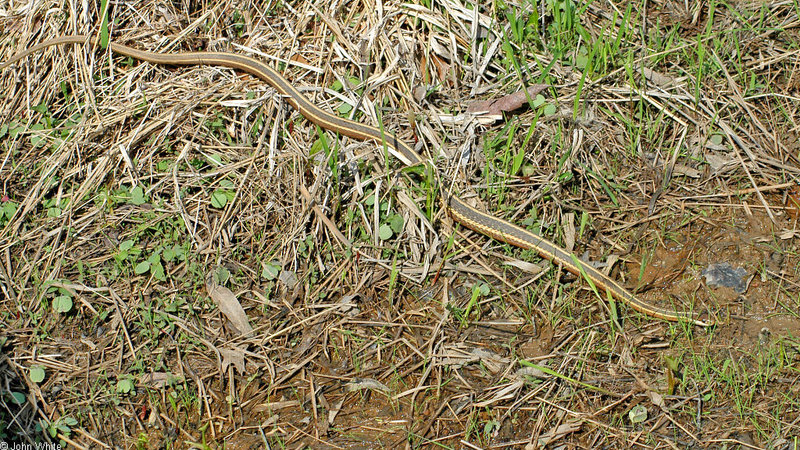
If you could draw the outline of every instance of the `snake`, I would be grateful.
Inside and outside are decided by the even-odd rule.
[[[430,160],[424,158],[407,143],[387,134],[379,128],[337,116],[324,110],[302,93],[288,80],[274,69],[255,58],[235,53],[196,51],[189,52],[159,53],[142,50],[114,42],[108,42],[108,48],[114,53],[148,63],[169,66],[219,66],[250,73],[271,86],[294,108],[309,121],[324,129],[363,141],[373,141],[384,145],[390,153],[409,166],[433,164]],[[668,321],[685,322],[704,327],[714,325],[713,321],[701,319],[695,312],[681,312],[652,305],[642,300],[613,279],[588,263],[583,263],[573,254],[541,236],[472,206],[461,198],[442,189],[443,203],[447,211],[457,222],[474,231],[510,245],[537,252],[541,257],[560,265],[571,273],[589,280],[593,290],[598,286],[617,299],[643,314]],[[53,46],[78,44],[99,46],[99,38],[93,39],[89,36],[76,34],[63,36],[47,40],[18,53],[0,65],[1,71],[28,56]]]

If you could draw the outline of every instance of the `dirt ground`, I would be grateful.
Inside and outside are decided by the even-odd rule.
[[[0,2],[0,61],[50,38],[83,33],[157,53],[212,51],[250,55],[276,70],[324,110],[377,128],[408,143],[433,164],[407,167],[380,144],[351,139],[315,126],[293,108],[291,100],[252,74],[213,65],[174,67],[115,55],[102,45],[63,45],[42,50],[0,71],[0,443],[55,444],[72,448],[655,448],[800,449],[800,343],[798,82],[800,5],[792,2],[582,2],[570,1],[465,3],[452,0],[401,2],[56,2]],[[466,229],[447,214],[442,198],[455,193],[477,208],[545,236],[662,310],[692,313],[708,327],[641,314],[565,266]]]

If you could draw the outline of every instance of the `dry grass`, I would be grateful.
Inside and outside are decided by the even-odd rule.
[[[160,52],[215,50],[255,55],[278,68],[318,104],[397,134],[437,162],[437,174],[404,167],[377,147],[319,131],[261,81],[228,69],[158,67],[78,46],[49,49],[0,74],[0,279],[3,357],[0,366],[0,440],[29,443],[51,441],[83,448],[296,447],[595,448],[797,448],[800,437],[800,302],[797,224],[800,206],[797,91],[799,5],[788,2],[687,5],[684,1],[579,4],[556,0],[540,4],[432,2],[258,3],[237,0],[215,4],[127,2],[110,5],[112,41]],[[456,192],[593,260],[605,261],[610,274],[662,306],[709,311],[720,323],[709,330],[659,321],[602,301],[582,282],[539,258],[463,230],[441,212],[439,186]],[[49,37],[98,32],[101,6],[47,1],[0,4],[0,60]],[[542,98],[496,122],[468,115],[468,106],[540,83],[550,86]],[[746,269],[750,276],[745,294],[706,285],[701,271],[721,261]],[[253,332],[243,332],[220,310],[241,304]]]

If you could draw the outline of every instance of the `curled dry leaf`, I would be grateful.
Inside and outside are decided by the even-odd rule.
[[[368,378],[357,378],[352,381],[345,384],[345,392],[352,392],[357,391],[363,389],[367,389],[379,391],[384,392],[390,392],[390,389],[388,387],[374,379]]]
[[[524,271],[535,275],[540,273],[546,269],[539,265],[525,261],[514,259],[513,260],[505,261],[502,263],[509,266],[512,266]]]
[[[571,252],[573,252],[576,239],[575,214],[570,212],[565,214],[563,222],[564,239],[565,249]]]
[[[518,91],[504,96],[498,99],[480,101],[473,103],[467,108],[467,112],[475,114],[484,114],[493,117],[497,120],[502,119],[502,112],[510,112],[520,108],[527,103],[529,98],[534,98],[549,86],[544,84],[536,84],[528,87],[526,91]]]
[[[534,367],[525,366],[517,370],[515,374],[517,378],[522,379],[529,377],[539,379],[545,379],[551,377],[544,373],[541,369]]]
[[[225,317],[230,321],[232,325],[241,335],[248,336],[252,334],[253,330],[250,324],[247,316],[243,308],[233,292],[223,286],[207,283],[206,288],[209,295],[216,304]]]

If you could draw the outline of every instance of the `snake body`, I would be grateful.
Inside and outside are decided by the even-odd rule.
[[[390,152],[408,165],[430,164],[428,160],[424,158],[405,142],[383,132],[378,128],[336,116],[320,108],[275,70],[254,58],[238,54],[222,52],[200,52],[156,53],[142,50],[116,43],[109,43],[110,50],[115,53],[153,64],[166,65],[216,65],[235,69],[252,74],[270,85],[285,97],[286,101],[310,121],[322,128],[364,141],[376,141],[387,146]],[[696,314],[665,309],[644,302],[614,280],[588,264],[583,264],[571,253],[538,235],[473,207],[458,197],[444,192],[446,208],[456,221],[475,231],[506,243],[525,249],[535,250],[543,257],[559,264],[572,273],[586,277],[598,286],[641,313],[669,321],[685,321],[702,326],[711,326],[713,322],[701,320]],[[30,55],[52,46],[71,44],[98,44],[87,35],[70,35],[51,39],[22,51],[0,65],[0,71]]]

